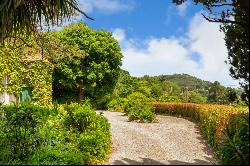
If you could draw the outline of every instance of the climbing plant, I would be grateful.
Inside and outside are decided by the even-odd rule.
[[[8,92],[18,98],[23,86],[28,86],[33,88],[32,93],[32,97],[34,102],[36,102],[41,105],[51,105],[52,101],[52,66],[46,59],[38,58],[37,55],[41,55],[35,42],[33,42],[31,47],[26,45],[29,43],[21,43],[18,47],[14,48],[12,44],[8,43],[0,46],[0,93],[4,92]],[[7,86],[4,86],[2,83],[8,73],[9,77],[9,81]]]

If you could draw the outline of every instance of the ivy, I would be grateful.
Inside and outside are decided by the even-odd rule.
[[[7,44],[0,47],[0,93],[5,92],[11,93],[18,98],[23,86],[33,87],[32,94],[34,102],[35,102],[41,105],[47,105],[47,106],[52,104],[52,69],[51,64],[43,60],[24,60],[25,57],[31,57],[31,55],[37,54],[38,50],[36,47],[28,48],[25,44],[17,48],[13,48],[10,44],[8,46]],[[7,73],[9,76],[9,82],[6,88],[2,83]]]

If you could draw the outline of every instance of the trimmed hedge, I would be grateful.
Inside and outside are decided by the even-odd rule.
[[[155,102],[148,105],[155,107],[155,113],[160,114],[165,114],[186,117],[198,123],[202,133],[208,140],[210,144],[214,149],[216,153],[222,164],[232,164],[249,165],[249,112],[247,108],[237,108],[232,106],[220,105],[203,104],[183,103],[163,103]]]

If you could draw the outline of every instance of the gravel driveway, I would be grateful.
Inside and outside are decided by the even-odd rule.
[[[187,120],[180,118],[168,116],[157,116],[158,122],[156,123],[145,123],[127,122],[127,116],[123,113],[117,112],[103,111],[104,115],[109,121],[111,124],[112,141],[113,143],[109,161],[110,162],[105,164],[116,165],[145,165],[160,165],[164,164],[177,165],[213,165],[217,163],[215,159],[212,156],[212,152],[211,150],[205,141],[201,136],[199,132],[196,124]]]

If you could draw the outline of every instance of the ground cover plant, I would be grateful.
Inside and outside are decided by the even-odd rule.
[[[155,113],[159,114],[163,114],[179,116],[186,117],[198,123],[199,126],[202,133],[207,139],[210,144],[214,149],[217,155],[220,160],[221,164],[237,164],[249,165],[249,110],[245,107],[241,107],[237,108],[232,106],[224,105],[201,104],[185,103],[162,103],[156,102],[148,104],[155,107]]]
[[[37,165],[44,164],[58,164],[62,165],[67,164],[94,164],[101,163],[106,157],[109,152],[111,140],[110,139],[110,125],[107,120],[101,115],[96,114],[89,101],[86,101],[81,104],[66,105],[56,106],[52,109],[35,105],[31,103],[22,103],[18,105],[12,105],[2,106],[0,109],[1,114],[0,129],[0,164],[33,164]]]

